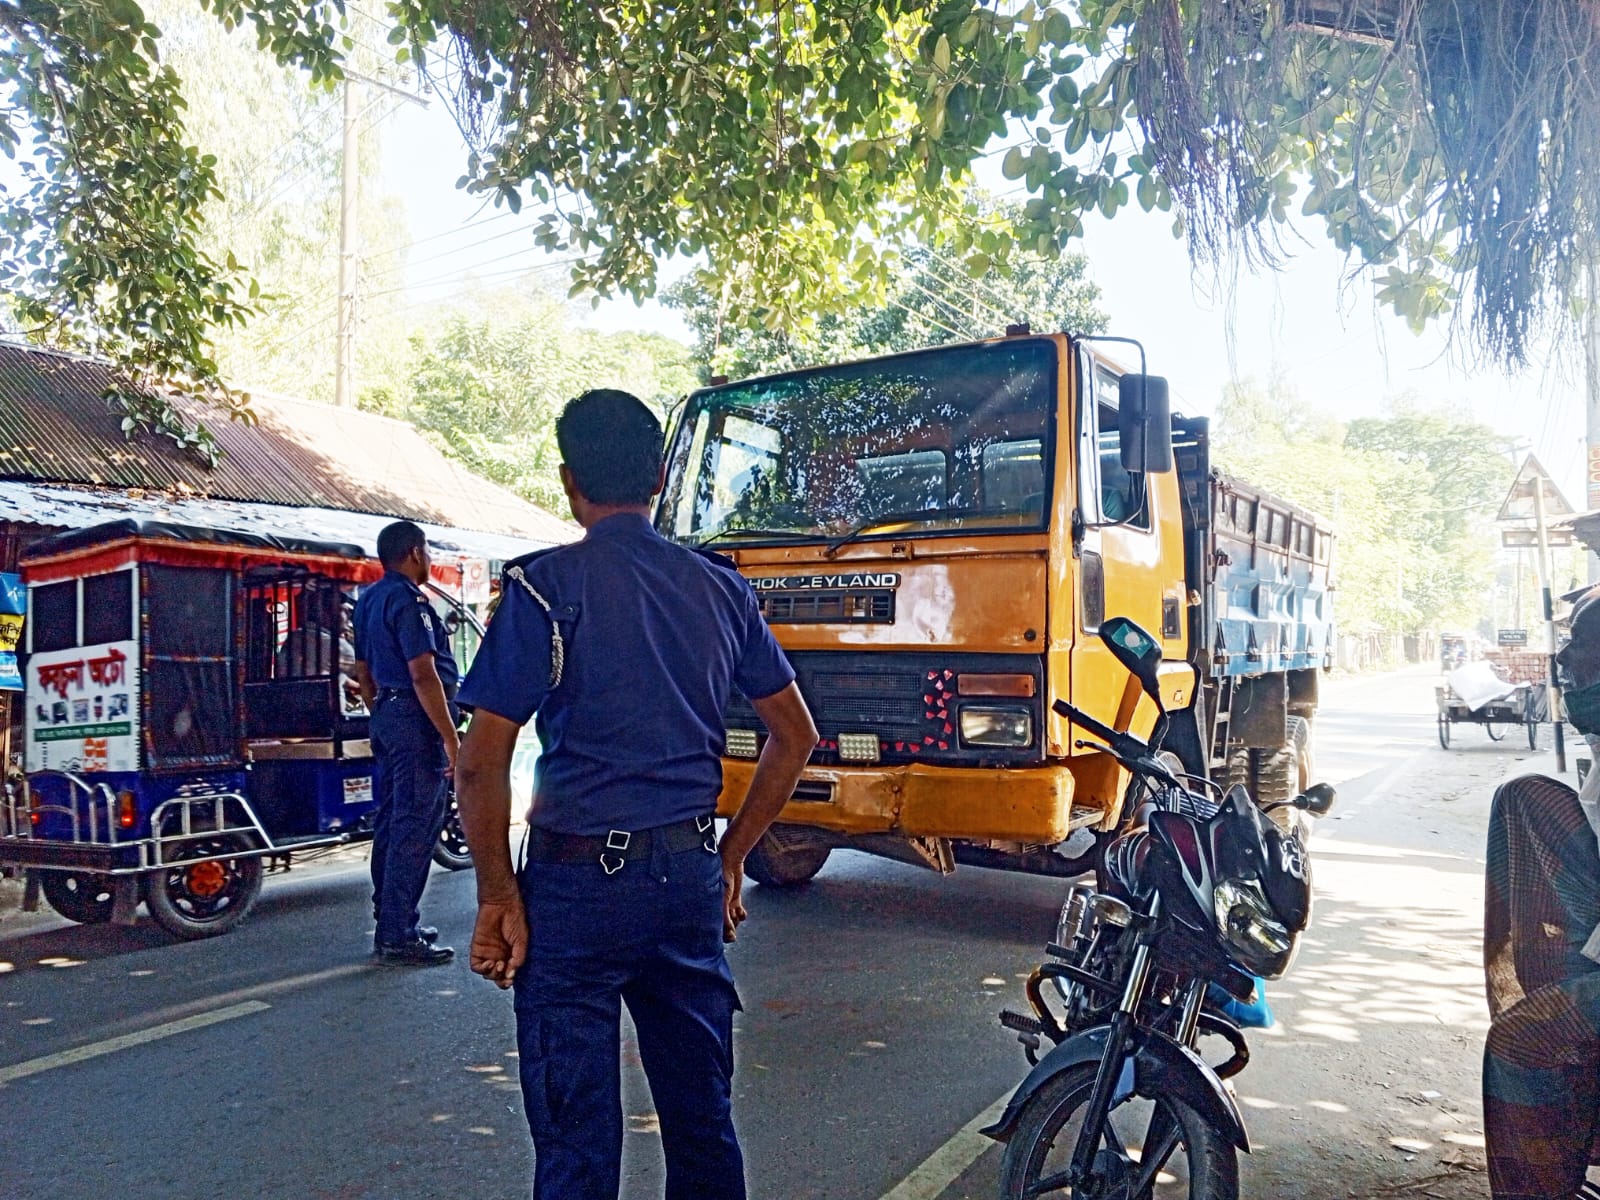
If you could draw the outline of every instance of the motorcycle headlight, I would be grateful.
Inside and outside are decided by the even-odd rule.
[[[1224,879],[1214,888],[1214,910],[1217,926],[1223,938],[1239,955],[1240,959],[1256,973],[1266,976],[1281,974],[1288,966],[1288,956],[1296,946],[1294,936],[1274,915],[1258,881],[1246,879]]]
[[[1025,747],[1033,744],[1032,714],[1027,708],[964,705],[960,712],[960,730],[962,743],[970,746]]]

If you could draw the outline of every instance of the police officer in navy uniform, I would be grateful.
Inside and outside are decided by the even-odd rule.
[[[534,1200],[616,1200],[623,1130],[620,1094],[620,1004],[628,1006],[660,1123],[669,1200],[743,1200],[744,1165],[731,1118],[732,1021],[739,1004],[723,949],[746,914],[741,898],[743,860],[787,801],[818,736],[788,663],[761,617],[753,591],[727,559],[672,544],[649,525],[650,503],[664,482],[662,427],[644,405],[626,393],[599,389],[568,404],[557,425],[563,483],[584,540],[516,560],[505,571],[501,600],[460,696],[475,711],[459,760],[458,803],[477,871],[479,909],[470,952],[471,969],[515,993],[520,1080],[535,1151]],[[749,698],[770,733],[745,800],[717,846],[712,816],[720,789],[724,706],[735,687]],[[534,716],[543,749],[531,808],[525,865],[514,874],[508,843],[511,759],[519,728]]]
[[[362,593],[354,612],[356,676],[369,712],[378,799],[371,862],[376,922],[375,951],[382,961],[429,966],[451,960],[453,950],[436,944],[437,929],[419,924],[419,908],[434,848],[448,811],[449,778],[460,748],[451,704],[460,676],[446,629],[420,587],[429,577],[430,561],[424,530],[409,520],[388,524],[378,535],[378,553],[386,574]]]

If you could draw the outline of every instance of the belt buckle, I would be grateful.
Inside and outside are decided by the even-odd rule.
[[[703,835],[703,848],[708,852],[715,853],[717,848],[714,826],[714,816],[707,815],[695,818],[697,832]]]
[[[606,849],[599,855],[599,862],[608,877],[621,870],[625,863],[622,853],[626,851],[631,841],[631,832],[610,829],[606,836],[605,845]],[[610,859],[614,859],[615,866],[611,864]]]

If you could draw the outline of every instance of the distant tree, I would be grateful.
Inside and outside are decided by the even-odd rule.
[[[1222,468],[1321,514],[1335,526],[1336,605],[1341,623],[1405,632],[1478,624],[1492,586],[1495,537],[1491,518],[1512,477],[1495,430],[1462,417],[1400,401],[1391,416],[1343,421],[1314,409],[1276,382],[1268,387],[1236,386],[1226,390],[1214,424],[1214,452]]]
[[[565,302],[545,294],[504,288],[472,295],[431,316],[428,325],[412,334],[410,366],[395,382],[364,391],[361,406],[410,421],[448,453],[478,473],[559,514],[567,511],[557,472],[559,456],[554,437],[554,424],[565,402],[590,387],[619,387],[637,394],[663,414],[696,383],[686,347],[664,336],[632,333],[606,334],[573,325]]]
[[[1036,330],[1094,333],[1104,328],[1106,316],[1098,307],[1100,289],[1087,278],[1088,262],[1081,254],[1069,254],[1056,258],[1020,257],[1009,275],[992,274],[978,281],[967,276],[961,263],[937,247],[914,246],[895,258],[888,274],[888,301],[844,313],[823,313],[812,322],[795,327],[780,310],[745,307],[734,300],[745,291],[738,279],[723,287],[706,271],[686,278],[665,291],[663,302],[681,312],[695,335],[694,360],[703,381],[717,374],[738,378],[784,369],[1000,335],[1008,324],[1028,323]]]

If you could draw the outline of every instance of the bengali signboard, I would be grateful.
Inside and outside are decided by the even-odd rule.
[[[20,575],[0,572],[0,690],[23,691],[24,687],[19,667],[18,650],[21,639],[27,604],[27,592]]]
[[[27,664],[27,770],[132,771],[139,770],[139,740],[138,643],[128,641],[32,654]]]

